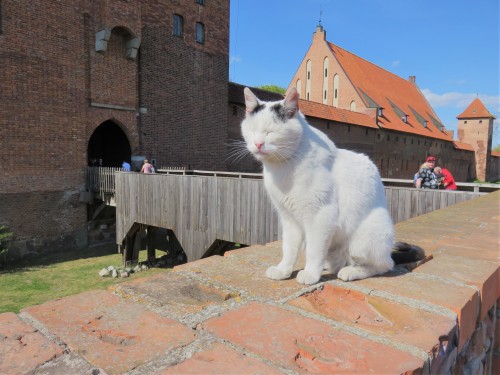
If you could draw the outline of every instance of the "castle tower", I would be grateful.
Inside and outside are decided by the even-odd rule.
[[[476,169],[476,175],[478,180],[485,181],[489,181],[489,167],[491,160],[491,148],[493,129],[493,124],[495,117],[486,108],[480,99],[476,98],[472,102],[462,113],[457,116],[458,122],[458,141],[470,144],[474,149],[475,153]]]

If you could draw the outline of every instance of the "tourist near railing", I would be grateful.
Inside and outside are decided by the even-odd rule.
[[[102,198],[107,194],[115,194],[115,182],[114,173],[119,171],[124,172],[123,168],[99,167],[87,167],[87,190]],[[186,175],[209,176],[218,177],[262,179],[262,174],[258,173],[232,172],[213,171],[191,170],[184,167],[159,167],[156,172],[162,174]],[[459,191],[487,192],[492,192],[500,189],[500,184],[484,183],[472,183],[456,182]],[[382,178],[385,187],[400,187],[413,188],[413,180],[407,179],[398,179]]]

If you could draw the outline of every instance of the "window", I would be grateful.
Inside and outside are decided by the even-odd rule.
[[[328,77],[328,70],[326,67],[325,70],[324,76],[327,77]]]
[[[197,22],[196,25],[196,41],[197,43],[204,44],[205,40],[205,28],[204,24]]]
[[[339,93],[338,91],[340,87],[339,76],[338,74],[335,74],[333,78],[333,90],[334,92],[333,103],[332,103],[334,107],[338,107],[339,105]]]
[[[205,1],[203,0],[196,0],[196,3],[201,5],[205,5]]]
[[[173,31],[173,35],[176,36],[182,37],[183,35],[183,17],[177,14],[174,14],[174,20]]]

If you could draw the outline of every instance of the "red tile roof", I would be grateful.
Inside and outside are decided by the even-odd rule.
[[[456,141],[453,142],[454,148],[469,151],[475,151],[473,147],[470,144]]]
[[[457,119],[484,118],[491,118],[495,119],[495,115],[494,117],[486,108],[482,102],[479,98],[477,98],[473,100],[473,101],[462,113],[457,116]]]
[[[415,83],[404,79],[377,66],[331,43],[328,43],[334,55],[367,107],[384,107],[383,116],[378,118],[380,127],[387,129],[445,140],[452,141],[452,137],[447,134],[443,125]],[[401,118],[402,114],[409,115],[407,124]]]
[[[331,106],[315,102],[299,99],[299,107],[302,113],[307,116],[333,121],[363,126],[377,129],[376,120],[371,116],[348,110],[341,109]]]
[[[500,151],[493,151],[492,150],[491,155],[496,157],[500,157]]]

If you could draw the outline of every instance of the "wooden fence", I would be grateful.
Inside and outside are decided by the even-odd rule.
[[[162,174],[116,173],[116,217],[117,243],[121,246],[126,246],[128,237],[137,232],[137,224],[166,228],[174,231],[189,260],[198,260],[216,239],[251,245],[267,243],[281,238],[281,231],[277,216],[266,193],[261,179],[247,178],[230,178],[217,176]],[[486,193],[437,191],[402,187],[385,187],[389,211],[396,223],[438,209],[479,196]]]
[[[110,196],[115,194],[115,172],[125,171],[121,168],[103,167],[87,167],[86,187],[88,191],[91,195],[100,199],[105,202],[109,202]]]

